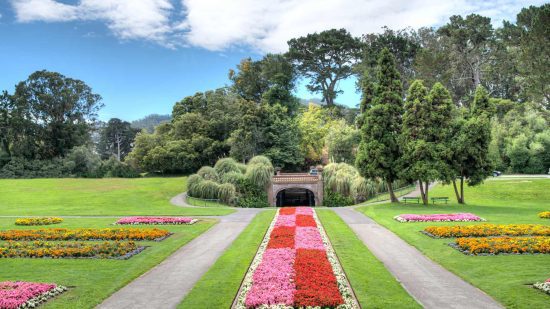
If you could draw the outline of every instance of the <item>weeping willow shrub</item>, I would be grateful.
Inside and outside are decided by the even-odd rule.
[[[202,177],[197,174],[193,174],[189,176],[187,180],[187,190],[189,195],[193,197],[197,197],[197,189],[199,184],[204,180]]]
[[[225,183],[218,186],[218,199],[219,199],[223,202],[228,204],[232,204],[235,200],[236,196],[236,189],[234,185],[230,183]]]
[[[224,183],[229,183],[235,185],[233,186],[237,186],[246,178],[245,175],[239,172],[228,172],[221,177],[221,182]]]
[[[269,165],[258,163],[253,164],[248,164],[247,169],[245,176],[251,183],[256,184],[259,188],[265,188],[271,181],[272,175],[273,177],[274,170],[271,164]]]
[[[196,192],[197,195],[192,197],[194,197],[206,199],[217,199],[219,194],[219,189],[220,185],[217,183],[211,180],[204,180],[197,185]]]
[[[333,192],[336,192],[342,195],[347,197],[351,196],[352,185],[355,178],[360,177],[358,171],[352,166],[348,164],[344,163],[331,163],[326,166],[323,171],[323,179],[325,187],[329,189]]]
[[[237,163],[237,166],[242,174],[245,174],[246,172],[247,167],[246,164],[241,163]]]
[[[198,170],[197,174],[203,178],[205,180],[218,181],[218,175],[215,169],[211,167],[207,166],[203,166]]]
[[[231,172],[240,172],[240,170],[238,166],[237,167],[237,162],[232,158],[223,158],[219,160],[215,164],[214,168],[217,173],[218,176],[221,177],[225,174]]]
[[[352,196],[356,202],[361,202],[366,200],[376,194],[376,183],[359,176],[353,180],[351,188],[351,192]]]
[[[270,159],[265,156],[258,155],[250,159],[251,160],[247,163],[250,165],[257,164],[262,164],[272,166]]]

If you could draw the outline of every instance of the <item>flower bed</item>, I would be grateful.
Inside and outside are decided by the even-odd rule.
[[[537,215],[541,218],[543,218],[550,219],[550,211],[545,211],[540,213]]]
[[[33,225],[46,225],[57,224],[63,222],[63,218],[53,217],[39,217],[35,218],[24,218],[16,219],[15,224],[18,225],[32,226]]]
[[[550,294],[550,278],[543,282],[538,282],[533,285],[536,288],[548,294]]]
[[[233,308],[256,308],[270,306],[275,306],[279,308],[288,307],[360,308],[354,297],[343,271],[326,235],[313,209],[305,207],[283,208],[279,210],[268,231],[246,275]]]
[[[125,228],[86,229],[72,229],[52,228],[50,229],[20,230],[12,230],[0,231],[0,240],[48,240],[52,241],[71,240],[154,240],[159,241],[171,235],[169,231],[165,230],[155,229]]]
[[[432,237],[442,238],[457,237],[474,237],[497,236],[521,236],[525,235],[546,236],[550,236],[550,226],[530,224],[509,224],[505,225],[487,224],[482,224],[480,225],[450,226],[430,226],[425,228],[423,232]]]
[[[502,237],[492,237],[470,238],[458,238],[452,246],[466,254],[477,255],[494,255],[503,253],[514,254],[533,254],[537,253],[548,254],[550,253],[550,237],[542,236],[518,237],[511,237],[506,236]]]
[[[40,241],[28,242],[17,242],[10,241],[0,244],[0,258],[107,258],[126,259],[142,251],[145,248],[137,246],[135,242],[105,242],[101,243],[79,242],[44,242]]]
[[[450,222],[461,221],[465,222],[472,221],[485,221],[485,219],[479,217],[473,214],[469,213],[454,213],[450,214],[403,214],[395,216],[394,219],[400,222]]]
[[[196,223],[198,220],[193,218],[185,217],[125,217],[118,220],[115,224],[124,225],[138,225],[142,224],[147,225],[174,225],[185,224],[187,225]]]
[[[0,309],[34,308],[43,302],[67,290],[66,287],[54,284],[27,282],[15,282],[8,281],[4,282],[0,282]]]

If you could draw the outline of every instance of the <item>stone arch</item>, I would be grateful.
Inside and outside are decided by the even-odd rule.
[[[271,183],[268,187],[268,198],[270,205],[277,206],[277,195],[282,191],[288,189],[302,189],[311,191],[313,195],[315,203],[315,206],[323,205],[323,186],[321,177],[316,175],[315,176],[304,174],[297,174],[287,174],[274,176]]]
[[[320,205],[320,202],[317,194],[309,188],[304,187],[306,186],[294,185],[289,185],[288,187],[282,188],[275,192],[274,191],[275,205],[278,206],[289,206],[289,205],[282,205],[282,199],[285,197],[280,195],[285,193],[285,191],[290,190],[297,189],[304,190],[306,195],[304,199],[310,199],[306,196],[310,194],[313,195],[313,205],[311,205],[311,202],[309,201],[302,203],[299,205],[298,204],[294,205],[290,205],[291,206],[316,206]]]

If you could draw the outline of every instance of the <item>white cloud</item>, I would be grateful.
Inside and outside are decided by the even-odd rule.
[[[155,41],[163,44],[172,45],[167,40],[169,34],[172,30],[170,18],[173,8],[172,3],[168,0],[81,0],[77,5],[70,5],[51,0],[12,0],[12,4],[16,14],[17,21],[22,22],[42,21],[49,22],[55,22],[81,20],[97,20],[104,21],[109,29],[117,36],[123,39],[145,39]]]
[[[49,22],[79,20],[102,20],[116,36],[125,39],[146,39],[170,46],[189,45],[201,47],[209,50],[220,51],[237,46],[246,46],[262,52],[280,52],[286,50],[286,42],[291,38],[332,28],[346,28],[356,36],[371,32],[379,32],[382,26],[398,29],[408,27],[416,28],[443,24],[450,15],[476,13],[492,17],[497,23],[504,19],[513,19],[522,7],[532,4],[539,5],[546,1],[498,0],[488,1],[466,0],[81,0],[77,5],[69,5],[53,0],[11,0],[19,22],[43,21]],[[180,1],[182,9],[175,6]]]

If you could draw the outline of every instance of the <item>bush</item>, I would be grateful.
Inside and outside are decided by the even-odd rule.
[[[270,166],[272,166],[270,159],[264,156],[259,155],[254,157],[249,160],[248,165],[258,164],[262,164]]]
[[[326,190],[324,194],[324,206],[331,207],[336,207],[353,205],[354,201],[352,197],[347,197],[337,192],[333,192],[329,190]]]
[[[65,167],[69,170],[72,175],[79,177],[101,177],[104,175],[98,175],[98,170],[101,165],[101,160],[98,154],[94,152],[89,148],[85,146],[79,146],[72,148],[63,160]]]
[[[355,201],[356,202],[361,202],[366,200],[370,197],[376,195],[376,184],[362,177],[356,177],[353,181],[351,187],[351,194]]]
[[[237,163],[237,166],[242,174],[245,174],[247,169],[247,168],[246,164],[241,163]]]
[[[218,181],[218,175],[215,169],[211,167],[207,166],[203,166],[198,170],[197,174],[206,180],[210,180],[215,182]]]
[[[123,162],[118,161],[116,158],[112,157],[107,160],[102,161],[100,166],[95,174],[99,177],[108,177],[131,178],[136,178],[141,176],[138,171],[128,164]]]
[[[205,180],[202,177],[197,174],[193,174],[188,177],[187,182],[187,189],[188,195],[194,197],[194,196],[198,196],[198,187],[201,182]]]
[[[221,178],[222,183],[229,183],[234,185],[237,186],[245,179],[245,175],[239,172],[231,172],[224,174]]]
[[[259,163],[249,164],[245,175],[247,179],[254,183],[261,188],[265,188],[271,181],[274,171],[273,166]]]
[[[69,169],[61,159],[43,160],[28,160],[21,158],[10,158],[12,159],[0,169],[0,178],[52,178],[69,177],[71,174]]]
[[[194,193],[197,193],[191,196],[194,196],[192,197],[207,199],[218,199],[219,191],[219,187],[220,185],[215,182],[211,180],[204,180],[198,184]]]
[[[219,160],[215,164],[214,168],[219,176],[222,177],[224,174],[232,172],[239,172],[240,174],[240,170],[238,166],[236,161],[232,158],[223,158]]]
[[[242,197],[238,199],[238,204],[236,204],[240,207],[247,208],[261,208],[268,207],[270,206],[267,200],[267,196],[264,192],[264,194],[260,196],[250,196]]]
[[[225,183],[218,186],[218,199],[219,199],[223,202],[228,204],[232,204],[234,201],[236,197],[236,190],[234,185],[230,183]]]

